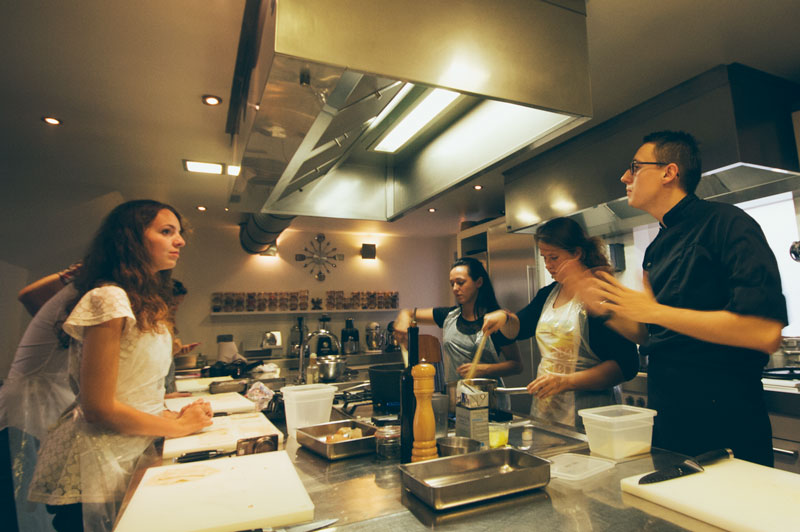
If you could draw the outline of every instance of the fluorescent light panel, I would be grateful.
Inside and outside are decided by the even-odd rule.
[[[240,172],[241,169],[239,165],[227,165],[226,170],[228,175],[231,176],[238,176]]]
[[[419,104],[398,123],[390,129],[389,133],[375,146],[374,151],[380,152],[393,153],[397,151],[402,147],[428,123],[434,119],[458,97],[458,93],[442,89],[435,89],[423,99],[423,101]]]
[[[184,160],[184,164],[187,171],[201,173],[218,174],[222,174],[223,170],[223,165],[219,163],[211,163],[194,161]]]

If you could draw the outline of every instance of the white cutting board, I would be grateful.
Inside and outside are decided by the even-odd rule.
[[[225,413],[230,414],[256,411],[256,404],[239,393],[233,392],[216,394],[200,394],[187,397],[178,397],[165,399],[165,403],[168,409],[173,411],[178,412],[185,406],[199,399],[202,399],[210,403],[214,413]]]
[[[228,381],[233,380],[231,376],[226,376],[212,377],[200,378],[178,379],[175,380],[176,391],[181,392],[189,392],[193,393],[202,392],[208,392],[211,383],[213,382]]]
[[[229,451],[235,450],[237,442],[240,439],[265,435],[278,434],[279,448],[283,442],[283,435],[261,412],[255,412],[213,417],[211,426],[203,428],[199,433],[177,438],[165,438],[163,448],[162,459],[171,459],[189,452],[208,450]]]
[[[622,479],[621,486],[623,491],[724,529],[734,531],[767,531],[800,530],[800,475],[732,458],[707,466],[703,472],[653,484],[639,485],[638,480],[644,475],[638,475]]]
[[[158,532],[233,531],[285,526],[313,520],[314,506],[286,452],[272,452],[150,468],[145,473],[116,527],[115,532]]]

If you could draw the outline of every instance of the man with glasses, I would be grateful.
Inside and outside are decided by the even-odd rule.
[[[770,423],[764,401],[760,375],[771,353],[779,347],[782,328],[789,322],[776,260],[759,225],[739,208],[731,205],[701,200],[694,193],[701,176],[699,151],[694,137],[684,132],[661,131],[647,135],[621,179],[625,185],[629,204],[656,217],[661,230],[643,255],[644,292],[628,289],[608,274],[600,273],[586,297],[589,310],[609,315],[608,325],[639,344],[642,353],[648,355],[648,404],[658,412],[655,419],[653,445],[693,456],[721,446],[732,448],[736,457],[766,465],[773,465]]]

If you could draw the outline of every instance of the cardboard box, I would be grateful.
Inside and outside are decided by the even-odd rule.
[[[482,442],[487,449],[489,446],[489,427],[488,423],[489,417],[489,412],[488,408],[468,408],[461,406],[456,406],[456,436],[461,436],[470,438]]]

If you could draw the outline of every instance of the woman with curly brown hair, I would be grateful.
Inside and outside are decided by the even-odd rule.
[[[70,337],[70,382],[76,394],[76,402],[68,408],[48,435],[41,450],[29,497],[33,501],[44,502],[56,516],[53,523],[57,530],[111,530],[117,510],[137,460],[157,436],[177,437],[191,434],[211,424],[211,412],[207,403],[195,402],[177,413],[164,410],[164,381],[171,359],[171,326],[167,295],[172,286],[170,276],[184,244],[180,214],[170,206],[152,200],[136,200],[117,206],[104,220],[83,261],[83,267],[75,282],[78,298],[62,328]]]

